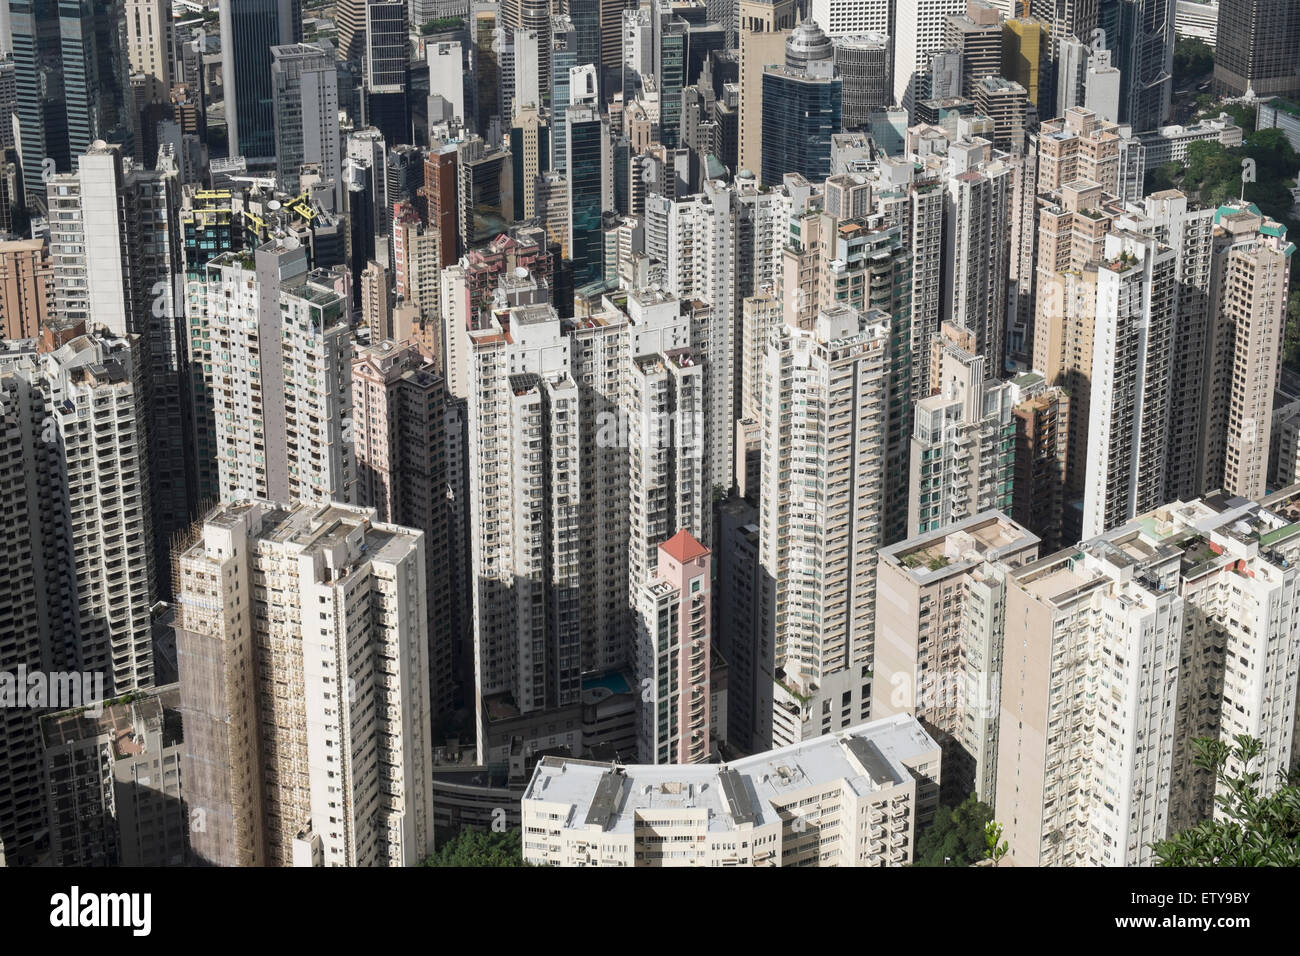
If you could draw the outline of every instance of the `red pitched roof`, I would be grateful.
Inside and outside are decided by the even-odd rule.
[[[704,546],[688,531],[683,529],[666,542],[660,546],[665,553],[679,564],[687,563],[709,554],[709,550]]]

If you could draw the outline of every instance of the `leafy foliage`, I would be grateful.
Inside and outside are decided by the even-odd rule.
[[[1146,184],[1146,194],[1176,188],[1177,177],[1181,174],[1183,168],[1181,164],[1172,161],[1156,167],[1149,171]]]
[[[1254,159],[1256,166],[1256,181],[1245,184],[1245,199],[1257,205],[1263,213],[1285,225],[1292,235],[1300,234],[1300,222],[1292,214],[1293,200],[1290,190],[1293,185],[1300,158],[1280,129],[1266,129],[1250,134],[1243,146],[1229,149],[1216,141],[1202,141],[1189,144],[1185,164],[1167,163],[1149,170],[1146,185],[1148,193],[1162,189],[1179,188],[1204,207],[1214,207],[1242,196],[1242,161],[1246,158]],[[1293,270],[1300,261],[1297,256]]]
[[[1176,88],[1181,89],[1186,88],[1189,84],[1198,82],[1212,72],[1214,63],[1213,50],[1201,40],[1192,38],[1178,40],[1174,50],[1173,61],[1173,81]]]
[[[918,841],[913,866],[943,866],[966,867],[988,856],[986,825],[993,820],[992,808],[972,795],[956,807],[941,807],[937,812],[933,823]]]
[[[420,865],[428,867],[526,867],[531,865],[522,858],[521,834],[517,828],[504,832],[463,831],[439,849]]]
[[[1287,322],[1285,332],[1283,362],[1284,366],[1300,373],[1300,289],[1295,289],[1290,294],[1288,299]]]
[[[1260,740],[1239,734],[1231,745],[1212,738],[1200,738],[1194,742],[1197,766],[1214,773],[1219,786],[1215,801],[1222,819],[1207,821],[1152,846],[1161,866],[1300,866],[1300,770],[1294,769],[1282,777],[1281,785],[1268,796],[1260,795],[1260,773],[1249,769],[1263,750]],[[1230,757],[1246,770],[1234,775],[1227,772]]]
[[[464,23],[463,17],[446,17],[433,19],[425,22],[420,28],[421,35],[427,36],[435,33],[448,32],[460,29]]]
[[[1010,843],[1001,839],[1003,831],[1002,825],[990,819],[985,825],[986,851],[985,858],[993,861],[995,865],[1008,853]]]

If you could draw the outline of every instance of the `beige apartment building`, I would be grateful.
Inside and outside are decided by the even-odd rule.
[[[904,713],[916,717],[943,747],[945,792],[958,801],[973,791],[983,800],[992,801],[996,774],[1000,682],[1007,574],[1038,559],[1040,539],[999,511],[988,511],[880,550],[877,583],[879,595],[872,718],[876,720]]]
[[[186,747],[183,765],[187,804],[204,822],[191,833],[191,851],[200,862],[228,866],[407,866],[417,864],[432,851],[433,829],[424,535],[419,531],[377,521],[373,510],[334,504],[281,505],[255,500],[221,507],[209,513],[193,539],[175,552],[176,630]]]
[[[1038,136],[1038,189],[1040,193],[1056,189],[1076,180],[1087,180],[1098,184],[1109,195],[1119,195],[1121,133],[1117,124],[1105,121],[1092,110],[1077,106],[1066,110],[1064,116],[1041,123]]]
[[[1205,422],[1201,457],[1204,467],[1203,487],[1252,498],[1265,494],[1273,397],[1280,380],[1281,349],[1285,324],[1290,264],[1296,245],[1288,240],[1286,228],[1261,214],[1255,205],[1237,202],[1219,208],[1214,217],[1210,299],[1215,310],[1209,330],[1208,353],[1210,357],[1202,414]]]
[[[1035,562],[1008,575],[995,810],[1010,845],[1010,861],[1020,865],[1151,865],[1153,843],[1216,814],[1214,779],[1193,765],[1193,740],[1206,735],[1229,743],[1240,733],[1256,737],[1265,745],[1256,766],[1265,792],[1278,785],[1279,771],[1295,761],[1296,686],[1300,663],[1296,594],[1300,572],[1300,489],[1293,488],[1258,503],[1220,494],[1188,503],[1176,502],[1143,514],[1107,535]]]
[[[362,325],[369,330],[371,344],[375,344],[394,337],[394,319],[393,314],[395,298],[390,286],[388,269],[381,263],[371,260],[361,274],[361,307]]]
[[[759,0],[740,0],[739,47],[739,123],[738,168],[749,170],[757,176],[761,175],[762,78],[765,65],[785,63],[785,42],[795,26],[793,4],[786,0],[776,3],[764,3]]]
[[[44,239],[17,239],[0,242],[0,335],[9,340],[36,338],[41,327],[53,312],[54,302],[53,265]]]
[[[940,748],[913,717],[900,715],[723,764],[683,765],[624,765],[546,757],[538,763],[522,799],[523,855],[536,865],[625,867],[710,866],[900,866],[912,862],[917,831],[929,822],[938,803]]]

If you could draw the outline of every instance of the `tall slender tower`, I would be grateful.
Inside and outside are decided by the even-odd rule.
[[[1138,235],[1116,228],[1106,238],[1102,262],[1098,263],[1086,484],[1084,497],[1083,538],[1099,535],[1165,502],[1165,470],[1167,453],[1171,356],[1173,352],[1177,296],[1174,251],[1151,237]]]
[[[277,154],[271,68],[273,47],[301,41],[301,0],[219,0],[222,55],[222,87],[224,92],[229,156],[243,155],[251,165],[271,165]]]
[[[640,760],[649,763],[691,764],[707,762],[710,752],[711,552],[685,529],[658,547],[658,568],[653,578],[641,588],[638,598],[637,675],[641,687],[638,748]]]
[[[212,511],[195,539],[177,551],[174,564],[180,592],[176,629],[186,738],[183,774],[191,817],[204,823],[191,834],[192,854],[209,865],[416,866],[432,849],[433,825],[425,588],[426,540],[420,531],[378,521],[373,511],[334,504],[283,505],[255,500]]]
[[[1214,215],[1212,266],[1209,300],[1213,311],[1205,353],[1209,356],[1202,417],[1204,426],[1201,460],[1205,469],[1202,486],[1208,491],[1219,487],[1227,493],[1258,499],[1265,493],[1271,431],[1272,396],[1281,376],[1280,355],[1294,243],[1288,241],[1285,227],[1261,215],[1254,205],[1237,202],[1220,207]]]
[[[181,271],[176,175],[173,169],[145,170],[123,156],[122,147],[97,141],[78,159],[77,171],[51,179],[51,247],[56,311],[62,318],[104,326],[117,335],[140,335],[142,350],[140,374],[150,410],[148,472],[152,493],[156,564],[164,566],[172,534],[190,524],[194,503],[188,464],[192,455],[187,427],[182,362],[184,334],[178,281]]]
[[[761,504],[761,560],[765,578],[764,616],[773,659],[758,663],[771,682],[759,679],[763,699],[756,703],[757,746],[778,746],[857,724],[870,714],[876,592],[876,551],[884,542],[884,452],[888,402],[887,381],[890,319],[883,313],[833,307],[819,312],[813,330],[783,327],[771,337],[764,374]]]
[[[317,164],[322,179],[331,182],[332,211],[341,211],[343,184],[336,57],[328,41],[316,44],[293,44],[273,47],[271,65],[277,158],[277,175],[282,188],[293,196],[299,192],[299,174],[304,164]]]

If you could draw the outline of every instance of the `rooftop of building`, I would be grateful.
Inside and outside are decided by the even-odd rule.
[[[709,555],[710,551],[687,530],[681,529],[667,541],[660,545],[660,549],[679,564],[684,564]]]
[[[570,806],[564,828],[632,834],[637,820],[659,811],[694,811],[703,814],[708,832],[726,832],[750,824],[759,826],[780,820],[776,807],[783,807],[809,788],[840,781],[860,795],[893,788],[912,777],[905,762],[937,750],[939,746],[912,716],[900,715],[723,764],[675,765],[627,765],[551,757],[539,761],[522,799]]]
[[[990,510],[948,525],[938,530],[918,535],[879,551],[880,559],[902,569],[922,583],[933,576],[953,573],[972,564],[987,561],[997,561],[1008,554],[1039,546],[1040,538],[999,511]]]
[[[41,717],[40,728],[45,748],[51,749],[73,743],[94,741],[98,737],[107,736],[115,760],[145,752],[141,734],[163,730],[163,747],[175,744],[181,741],[180,689],[177,683],[151,691],[136,691],[102,703],[102,707],[79,707]]]

